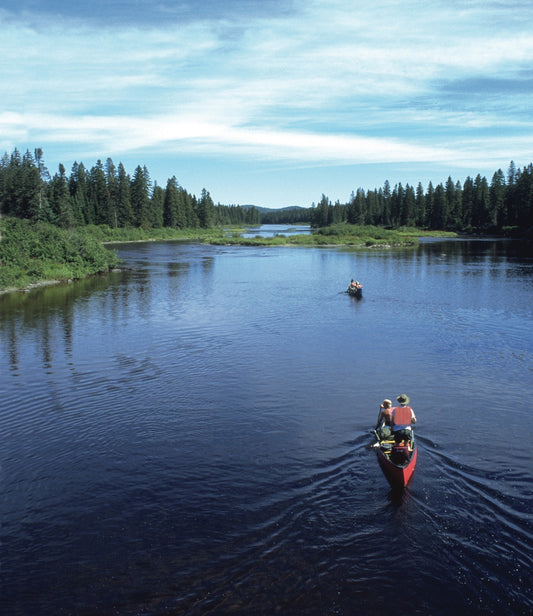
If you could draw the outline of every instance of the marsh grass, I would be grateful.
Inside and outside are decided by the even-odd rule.
[[[212,237],[224,236],[224,230],[218,227],[207,229],[186,229],[162,228],[152,229],[132,228],[111,228],[106,225],[91,225],[86,227],[87,231],[94,237],[103,243],[115,243],[136,242],[166,240],[203,240]]]
[[[270,237],[264,237],[258,236],[250,238],[244,238],[236,233],[206,238],[209,243],[217,245],[272,246],[286,245],[305,246],[324,246],[335,245],[361,249],[382,247],[387,248],[418,246],[418,237],[425,236],[441,237],[445,236],[454,237],[456,233],[432,232],[427,232],[414,228],[387,229],[373,226],[338,224],[316,230],[311,234],[295,235],[286,236],[281,234]]]

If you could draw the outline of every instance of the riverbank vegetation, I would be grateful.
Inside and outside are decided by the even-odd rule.
[[[41,148],[23,155],[16,149],[11,155],[5,154],[0,161],[0,288],[24,287],[40,281],[76,279],[115,267],[118,261],[116,254],[103,247],[104,243],[163,239],[200,240],[216,244],[257,245],[343,245],[356,248],[415,246],[419,236],[432,232],[492,234],[525,236],[533,230],[533,164],[518,170],[512,161],[506,175],[500,170],[495,172],[489,185],[484,177],[468,178],[462,184],[449,178],[446,183],[427,187],[397,184],[393,189],[386,180],[382,188],[366,191],[360,188],[353,192],[348,202],[332,204],[326,195],[310,207],[292,207],[273,210],[251,206],[215,204],[205,188],[198,198],[180,185],[175,176],[169,179],[164,188],[152,182],[147,167],[139,165],[130,177],[121,162],[117,167],[110,158],[87,169],[82,162],[74,162],[69,176],[61,163],[53,176],[45,166]],[[287,224],[309,223],[313,230],[313,234],[246,238],[237,230],[268,223]],[[231,226],[234,232],[224,231]]]
[[[64,165],[60,164],[57,172],[52,176],[44,165],[42,150],[36,148],[34,156],[28,150],[23,156],[16,150],[9,156],[5,154],[0,161],[0,215],[48,222],[62,228],[80,227],[90,225],[106,225],[111,228],[159,229],[163,228],[184,229],[205,229],[222,225],[250,225],[262,223],[258,208],[229,205],[215,205],[208,191],[203,189],[199,197],[190,193],[178,183],[176,177],[169,178],[164,188],[152,182],[147,167],[138,165],[130,178],[121,162],[117,168],[109,157],[104,165],[100,160],[89,170],[82,163],[74,163],[71,173],[67,175]]]
[[[245,238],[237,234],[210,237],[206,240],[211,244],[222,245],[267,246],[283,245],[302,246],[329,246],[340,245],[355,248],[387,248],[416,246],[419,242],[418,238],[422,236],[457,237],[455,232],[429,232],[414,228],[386,229],[369,225],[351,225],[344,223],[339,223],[315,230],[312,234],[290,235],[279,234],[271,237],[263,237],[259,235]]]
[[[120,263],[116,253],[106,249],[98,239],[87,229],[65,230],[45,222],[24,220],[13,218],[1,218],[0,223],[0,290],[32,287],[45,281],[64,281],[84,278],[94,274],[111,270]]]
[[[500,168],[494,172],[490,182],[479,174],[474,178],[468,177],[462,183],[451,178],[435,186],[430,182],[425,189],[420,182],[416,187],[399,183],[392,187],[386,179],[382,187],[371,190],[357,189],[346,203],[332,203],[326,195],[310,207],[291,207],[274,210],[252,206],[215,204],[205,187],[198,198],[181,186],[175,176],[167,180],[165,188],[152,181],[147,167],[138,165],[131,177],[121,162],[116,166],[110,157],[103,164],[100,159],[90,170],[81,162],[74,162],[69,176],[61,163],[53,177],[45,166],[41,148],[23,155],[16,148],[11,155],[5,154],[0,160],[0,215],[45,221],[62,228],[106,225],[111,229],[208,229],[230,225],[287,224],[309,223],[315,230],[340,224],[381,227],[394,230],[401,227],[483,234],[522,234],[533,228],[533,163],[520,169],[511,161],[506,175]]]
[[[347,204],[332,203],[325,195],[311,212],[310,222],[313,227],[324,227],[341,223],[371,225],[396,228],[404,226],[433,230],[453,231],[465,234],[479,234],[522,235],[533,227],[533,164],[520,170],[511,162],[506,178],[501,169],[495,172],[490,183],[478,174],[475,179],[467,177],[463,184],[453,181],[450,176],[446,183],[435,186],[430,182],[425,191],[420,182],[416,188],[409,185],[397,184],[393,189],[386,180],[383,188],[366,191],[360,188],[351,197]]]

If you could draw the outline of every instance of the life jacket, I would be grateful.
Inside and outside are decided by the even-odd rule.
[[[399,406],[393,409],[392,418],[392,423],[393,427],[400,425],[410,425],[412,418],[412,409],[408,406],[403,407]]]

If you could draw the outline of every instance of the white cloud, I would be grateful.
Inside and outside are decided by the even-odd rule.
[[[376,161],[382,159],[388,162],[408,159],[439,160],[449,157],[452,153],[441,149],[418,146],[389,139],[364,138],[356,136],[250,129],[208,122],[201,117],[185,117],[127,118],[85,116],[74,118],[63,118],[53,115],[0,113],[0,130],[9,139],[26,138],[31,134],[36,135],[39,143],[50,141],[66,143],[80,141],[96,153],[103,152],[122,154],[130,151],[155,150],[160,152],[186,148],[196,152],[223,154],[245,154],[267,159],[280,159],[300,161],[355,163]]]
[[[482,128],[499,132],[514,121],[504,115],[506,100],[493,101],[491,109],[465,107],[465,97],[451,93],[442,99],[443,83],[492,76],[512,78],[533,63],[532,18],[525,14],[518,22],[514,11],[497,2],[360,1],[356,6],[347,0],[302,1],[299,13],[267,18],[243,18],[239,23],[199,21],[157,27],[118,27],[99,30],[72,22],[41,22],[38,28],[0,21],[0,52],[4,60],[0,72],[4,89],[0,107],[0,128],[4,145],[31,142],[46,149],[47,144],[64,143],[81,156],[170,151],[179,143],[180,150],[218,155],[225,153],[269,160],[331,162],[457,161],[456,151],[469,153],[465,160],[490,156],[490,148],[503,148],[507,143],[471,133]],[[509,141],[506,150],[531,146],[531,139]],[[444,136],[432,137],[435,129],[450,131]]]

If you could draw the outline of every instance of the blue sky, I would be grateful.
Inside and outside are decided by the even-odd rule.
[[[163,186],[174,174],[185,189],[198,195],[205,187],[216,202],[281,207],[289,205],[310,206],[325,194],[333,201],[347,202],[353,190],[380,187],[386,179],[392,184],[443,183],[450,174],[454,182],[481,173],[490,181],[498,167],[506,171],[512,159],[519,167],[533,162],[533,7],[529,1],[469,0],[223,0],[94,0],[83,4],[65,0],[3,0],[0,10],[0,153],[41,147],[51,174],[63,163],[69,174],[75,160],[90,168],[98,159],[122,162],[131,175],[137,165],[146,165],[154,181]]]

